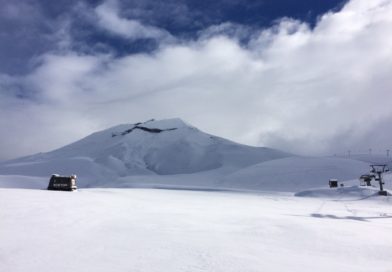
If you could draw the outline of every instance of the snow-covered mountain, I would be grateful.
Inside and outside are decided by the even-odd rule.
[[[48,176],[54,173],[68,174],[75,173],[84,178],[93,179],[103,179],[139,175],[165,175],[188,174],[222,168],[235,170],[268,160],[286,157],[291,154],[267,148],[245,146],[205,133],[179,119],[168,119],[159,121],[151,120],[143,123],[119,125],[105,130],[94,133],[79,141],[47,153],[42,153],[7,162],[0,165],[0,173],[36,176]]]
[[[329,177],[341,180],[355,179],[368,171],[368,163],[362,161],[340,158],[313,158],[297,156],[270,148],[246,146],[205,133],[179,119],[168,119],[159,121],[151,120],[141,123],[120,125],[94,133],[76,142],[53,151],[34,155],[10,161],[0,164],[0,187],[12,187],[12,180],[23,181],[14,187],[38,188],[46,183],[49,176],[54,173],[66,175],[76,174],[79,178],[78,183],[79,187],[100,187],[169,186],[179,188],[198,188],[288,191],[294,192],[327,185]],[[23,176],[42,177],[42,183],[30,186]],[[37,177],[31,180],[37,183]]]

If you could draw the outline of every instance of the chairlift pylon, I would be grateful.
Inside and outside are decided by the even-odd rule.
[[[389,172],[389,169],[386,164],[374,164],[369,166],[373,169],[371,169],[371,172],[377,175],[375,179],[375,180],[379,182],[380,189],[379,194],[380,195],[387,195],[387,191],[386,190],[385,192],[383,187],[384,183],[382,177],[383,173],[388,172]]]

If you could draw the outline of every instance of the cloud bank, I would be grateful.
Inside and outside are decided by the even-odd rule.
[[[91,11],[97,15],[97,27],[128,39],[153,38],[161,44],[152,54],[134,54],[117,57],[109,53],[84,54],[72,49],[44,53],[37,60],[36,68],[26,76],[0,75],[0,124],[2,129],[0,145],[2,152],[0,159],[7,159],[36,152],[49,150],[71,142],[97,130],[121,123],[129,123],[155,118],[180,117],[203,130],[245,144],[273,147],[301,154],[321,154],[344,153],[349,149],[354,151],[383,150],[391,147],[392,127],[387,125],[392,116],[390,102],[392,95],[392,0],[351,0],[341,10],[323,15],[313,29],[301,21],[284,18],[268,29],[251,29],[228,23],[211,27],[200,33],[199,39],[167,41],[171,34],[160,28],[123,18],[112,1],[104,3]]]

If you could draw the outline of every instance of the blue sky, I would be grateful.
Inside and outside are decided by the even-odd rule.
[[[392,114],[388,102],[391,95],[392,47],[392,0],[358,0],[344,1],[286,0],[264,1],[236,0],[202,1],[138,1],[104,0],[98,1],[0,0],[0,124],[3,129],[0,139],[1,160],[57,148],[98,130],[121,123],[131,123],[149,119],[180,117],[201,129],[245,144],[274,147],[302,154],[321,154],[344,153],[349,149],[355,152],[365,152],[370,148],[381,153],[390,147],[390,130],[388,124]]]
[[[96,52],[110,52],[119,56],[143,52],[150,52],[156,49],[158,44],[154,39],[146,38],[131,40],[124,39],[120,36],[116,36],[97,27],[93,18],[93,9],[106,2],[101,0],[80,1],[76,0],[61,0],[57,1],[45,0],[26,0],[20,1],[0,0],[2,8],[0,22],[1,39],[0,46],[0,56],[2,60],[0,64],[0,72],[10,74],[22,74],[34,68],[34,58],[46,52],[58,50],[58,32],[65,22],[69,23],[67,31],[74,41],[72,49],[78,52],[89,54]],[[116,1],[119,9],[119,17],[136,20],[144,24],[164,29],[174,36],[185,40],[197,38],[200,32],[211,26],[229,22],[253,28],[269,27],[282,17],[288,17],[314,24],[319,16],[330,10],[336,10],[341,8],[345,1],[341,0],[318,1],[310,0],[295,1],[291,0],[258,1],[246,0],[192,1],[170,0],[166,1],[138,0],[131,1]]]

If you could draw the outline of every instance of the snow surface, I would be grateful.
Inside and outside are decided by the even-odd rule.
[[[118,271],[169,271],[173,272],[194,271],[236,272],[283,271],[336,271],[390,271],[392,256],[392,209],[390,197],[372,197],[359,201],[355,199],[348,200],[295,197],[291,195],[277,193],[249,194],[241,193],[137,189],[83,189],[73,193],[40,190],[0,189],[0,271],[24,272],[29,271],[51,272]]]

